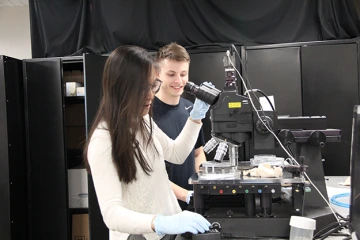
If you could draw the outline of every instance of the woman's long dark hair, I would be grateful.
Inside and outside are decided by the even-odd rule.
[[[101,122],[105,122],[111,138],[112,146],[112,157],[118,173],[119,180],[126,183],[130,183],[136,179],[136,160],[147,175],[152,171],[151,167],[142,154],[139,144],[136,138],[137,132],[142,137],[144,142],[148,142],[146,147],[154,146],[152,139],[152,124],[151,117],[148,125],[143,119],[144,101],[148,93],[143,89],[148,89],[150,77],[154,74],[154,68],[151,58],[145,50],[139,47],[133,46],[121,46],[114,50],[108,58],[104,68],[102,80],[102,96],[99,107],[86,143],[83,154],[86,166],[89,172],[91,172],[87,156],[89,143],[94,132]],[[148,130],[150,127],[150,134]]]

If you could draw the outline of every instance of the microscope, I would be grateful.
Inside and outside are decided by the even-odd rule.
[[[210,105],[211,138],[204,147],[204,151],[208,153],[217,147],[214,159],[202,164],[199,173],[193,175],[188,181],[194,186],[194,193],[192,201],[194,211],[201,214],[213,223],[210,232],[191,236],[192,239],[228,239],[266,237],[289,237],[290,229],[289,222],[292,215],[304,216],[317,219],[317,230],[335,220],[326,204],[321,198],[320,193],[327,199],[320,147],[324,147],[326,142],[339,142],[341,137],[341,131],[337,129],[327,129],[325,117],[318,116],[314,117],[278,117],[275,110],[271,111],[256,110],[251,96],[239,95],[236,83],[236,74],[234,66],[235,58],[228,51],[224,59],[225,78],[223,90],[203,84],[199,86],[191,82],[187,83],[184,90]],[[247,161],[239,161],[239,148],[246,143],[251,144],[254,149],[273,149],[277,147],[288,147],[292,144],[296,144],[296,154],[289,158],[289,164],[278,161],[276,157],[271,159],[271,167],[278,167],[282,169],[282,174],[274,177],[255,177],[246,173],[250,170],[261,166]],[[311,185],[307,178],[311,179],[321,193],[313,190]],[[228,151],[229,160],[223,160]],[[284,192],[288,192],[288,197],[284,197]]]
[[[219,144],[214,160],[221,163],[229,146],[230,163],[235,166],[236,164],[238,148],[241,144],[252,139],[254,149],[271,149],[275,148],[275,139],[269,130],[277,131],[277,117],[275,111],[261,111],[259,115],[254,111],[249,98],[238,94],[238,89],[236,83],[236,76],[234,68],[230,64],[228,59],[224,57],[225,77],[224,89],[222,92],[218,89],[212,88],[206,85],[198,86],[191,82],[187,83],[184,89],[185,91],[194,95],[199,99],[211,105],[210,116],[212,132],[212,138],[204,147],[204,151],[208,153],[214,149]],[[236,62],[233,58],[232,62]]]

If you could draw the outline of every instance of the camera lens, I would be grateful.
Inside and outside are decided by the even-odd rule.
[[[184,91],[185,91],[193,95],[195,95],[195,97],[211,105],[212,105],[216,102],[221,91],[215,88],[212,88],[205,85],[198,86],[192,82],[187,82],[185,88],[184,86]]]

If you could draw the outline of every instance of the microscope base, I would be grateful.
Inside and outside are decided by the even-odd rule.
[[[290,229],[289,222],[290,218],[236,218],[207,218],[211,222],[218,222],[222,225],[221,233],[224,238],[242,238],[247,237],[251,238],[256,237],[275,237],[273,236],[284,238],[289,237]]]
[[[329,207],[305,207],[304,213],[304,217],[312,218],[312,219],[316,220],[316,228],[314,232],[315,233],[319,232],[322,229],[329,224],[337,221],[335,217],[331,211]]]
[[[222,239],[242,239],[258,237],[281,238],[288,238],[290,233],[290,216],[268,218],[252,217],[217,217],[207,217],[207,220],[212,223],[216,222],[220,223],[221,227],[221,233]],[[306,210],[304,212],[304,216],[316,220],[316,230],[313,232],[316,233],[327,225],[336,221],[336,220],[330,209],[327,207],[306,207]],[[188,236],[191,238],[184,238],[187,239],[201,239]],[[204,236],[198,236],[201,237],[206,237]]]

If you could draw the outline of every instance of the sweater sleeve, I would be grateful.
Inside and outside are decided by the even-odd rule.
[[[139,213],[123,207],[122,196],[122,186],[120,181],[114,164],[112,160],[112,150],[109,132],[106,130],[97,129],[94,133],[89,145],[88,152],[88,159],[91,170],[92,179],[94,183],[96,193],[98,201],[105,224],[110,230],[115,231],[132,234],[154,233],[151,227],[151,222],[155,215]]]
[[[202,125],[194,122],[188,119],[186,123],[178,137],[174,141],[170,138],[158,127],[154,123],[155,127],[154,133],[159,140],[162,146],[164,154],[164,159],[172,163],[177,164],[182,164],[186,159],[189,155],[191,151],[194,147],[198,137],[200,129],[201,129]]]

